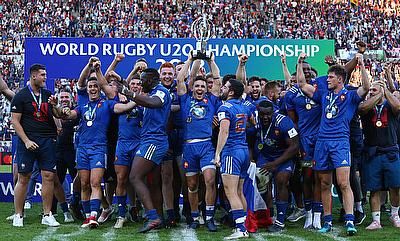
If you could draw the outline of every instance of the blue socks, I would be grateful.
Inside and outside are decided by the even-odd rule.
[[[313,202],[312,206],[313,204],[312,210],[313,208],[313,212],[322,213],[323,209],[323,207],[322,202]]]
[[[155,220],[159,218],[158,214],[157,213],[156,209],[150,209],[152,210],[147,210],[146,212],[146,216],[150,219],[148,220]]]
[[[174,220],[175,218],[175,214],[174,209],[169,209],[167,210],[166,211],[168,220]]]
[[[86,218],[89,216],[90,216],[91,207],[90,206],[90,201],[83,201],[82,199],[82,205]]]
[[[91,214],[89,215],[96,217],[97,217],[98,212],[100,209],[101,200],[97,199],[93,199],[91,200],[90,201],[90,208]]]
[[[232,210],[233,219],[234,219],[236,224],[236,228],[239,228],[241,232],[245,232],[246,230],[244,224],[246,217],[244,212],[241,208],[240,210]]]
[[[206,217],[206,221],[211,220],[214,216],[214,207],[213,205],[211,206],[206,206],[206,210],[205,213]]]
[[[69,212],[68,206],[67,202],[63,202],[65,203],[60,203],[60,206],[63,212],[64,213]]]
[[[324,218],[324,222],[330,224],[328,225],[332,225],[333,218],[331,214],[329,215],[325,215]]]
[[[284,223],[286,216],[286,212],[288,204],[288,202],[281,201],[277,201],[276,203],[277,213],[277,219],[280,223],[284,224]]]
[[[118,216],[121,217],[125,217],[126,215],[126,204],[127,196],[125,195],[123,196],[117,196],[116,199],[117,197],[118,209]]]
[[[305,210],[308,211],[312,210],[312,201],[307,199],[305,199],[304,202]]]

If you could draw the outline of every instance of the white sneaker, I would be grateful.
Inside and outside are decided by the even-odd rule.
[[[20,214],[14,214],[13,221],[13,226],[16,227],[23,227],[23,216]]]
[[[224,240],[229,240],[243,238],[249,238],[249,235],[247,231],[243,232],[238,228],[236,228],[234,233],[233,233],[230,235],[226,237],[224,237]]]
[[[122,228],[124,224],[127,220],[125,217],[117,217],[116,224],[115,222],[114,228],[118,229]]]
[[[65,214],[64,212],[64,222],[66,223],[70,223],[74,222],[74,219],[71,213],[70,212],[66,212]]]
[[[31,209],[32,208],[32,204],[29,202],[25,202],[24,207],[24,209]]]
[[[46,225],[52,227],[56,227],[60,226],[60,222],[59,224],[56,219],[54,217],[50,211],[49,215],[44,216],[43,215],[41,224]]]

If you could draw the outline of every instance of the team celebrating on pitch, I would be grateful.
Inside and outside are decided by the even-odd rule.
[[[351,236],[357,233],[356,227],[366,219],[362,201],[369,194],[372,219],[366,230],[381,229],[381,195],[388,193],[391,206],[390,222],[400,229],[399,207],[400,167],[398,140],[399,129],[400,93],[393,78],[389,62],[383,72],[371,78],[364,65],[365,44],[359,42],[356,56],[342,67],[329,55],[324,60],[330,66],[327,73],[318,73],[308,62],[305,53],[299,54],[294,74],[289,72],[284,52],[281,57],[285,81],[273,81],[257,76],[246,77],[246,65],[251,64],[251,58],[244,54],[238,56],[237,72],[222,77],[213,54],[204,61],[197,59],[191,52],[186,61],[175,64],[166,62],[159,66],[148,66],[145,58],[138,59],[126,79],[115,72],[118,64],[133,64],[124,62],[124,54],[118,54],[103,75],[101,58],[91,57],[81,73],[77,82],[78,93],[76,101],[68,90],[62,90],[56,96],[46,89],[46,67],[40,64],[30,66],[30,76],[25,88],[16,93],[9,90],[4,80],[0,79],[0,92],[11,101],[12,123],[18,137],[17,149],[14,161],[18,170],[15,187],[14,214],[8,218],[17,227],[24,227],[24,203],[31,174],[35,167],[40,169],[42,177],[43,224],[53,227],[61,225],[52,213],[58,202],[63,210],[65,223],[83,219],[82,227],[95,228],[109,219],[115,210],[112,206],[114,195],[118,206],[114,228],[121,228],[129,221],[144,223],[138,232],[145,233],[153,229],[174,228],[183,219],[190,229],[198,229],[203,225],[211,232],[217,232],[216,210],[219,209],[222,217],[219,221],[222,225],[232,225],[236,229],[224,239],[247,238],[254,229],[249,226],[248,206],[244,184],[252,162],[257,166],[257,188],[269,211],[267,232],[282,232],[286,221],[297,222],[304,218],[304,229],[315,229],[322,233],[331,232],[333,223],[331,186],[335,185],[342,207],[341,216],[346,234]],[[62,186],[68,169],[73,181],[73,201],[68,205]],[[360,83],[349,81],[355,71],[360,71]],[[183,208],[178,204],[182,193]],[[208,74],[202,65],[207,64]]]

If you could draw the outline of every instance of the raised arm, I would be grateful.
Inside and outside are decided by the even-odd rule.
[[[391,64],[387,64],[386,66],[385,64],[384,70],[384,74],[387,81],[388,88],[392,94],[395,90],[396,92],[396,88],[394,84],[392,73],[392,66]]]
[[[307,96],[311,98],[314,95],[315,89],[313,86],[307,83],[305,77],[302,64],[303,64],[306,57],[306,55],[305,53],[301,53],[298,58],[297,65],[296,76],[298,85],[302,92]]]
[[[108,83],[101,70],[101,61],[99,60],[93,63],[93,67],[95,68],[97,80],[99,87],[103,90],[106,95],[108,99],[114,99],[116,95],[116,93],[108,84]]]
[[[197,77],[201,64],[201,60],[200,59],[196,59],[198,60],[193,61],[193,64],[190,72],[188,84],[189,89],[192,90],[193,88],[193,82],[196,77]]]
[[[236,79],[241,81],[244,85],[245,87],[246,85],[246,78],[247,80],[245,65],[248,60],[248,56],[245,54],[241,54],[238,56],[239,62],[236,73]]]
[[[386,99],[391,107],[394,114],[397,115],[400,113],[400,100],[389,90],[387,85],[383,82],[383,87],[384,95]]]
[[[361,98],[365,98],[368,92],[369,92],[370,84],[370,83],[367,72],[366,71],[363,59],[363,55],[358,53],[355,55],[357,55],[359,66],[360,64],[361,74],[362,86],[357,89],[357,93]]]
[[[221,86],[220,70],[215,61],[215,57],[214,53],[211,53],[211,57],[209,61],[208,62],[209,68],[210,66],[210,71],[213,77],[213,86],[211,90],[210,91],[214,96],[219,97]]]
[[[187,88],[185,82],[185,78],[187,77],[190,66],[193,63],[192,52],[190,52],[187,60],[182,67],[182,68],[177,77],[177,93],[180,97],[181,96],[187,93]]]
[[[286,60],[286,53],[284,52],[281,56],[282,69],[283,71],[285,82],[285,86],[288,86],[290,83],[291,75],[288,68]]]
[[[123,54],[116,54],[112,62],[109,66],[106,71],[106,74],[112,71],[115,71],[116,66],[125,58],[125,55]]]
[[[356,56],[344,66],[346,70],[347,74],[347,76],[351,76],[351,75],[358,63],[357,54],[356,55]],[[358,54],[362,54],[361,55],[366,51],[366,44],[364,42],[360,41],[359,40],[356,44],[356,45],[358,49]]]
[[[82,70],[79,78],[77,83],[78,87],[78,89],[84,89],[86,86],[86,81],[90,74],[92,66],[93,68],[93,63],[100,60],[96,57],[91,57],[86,65]]]
[[[377,105],[382,98],[383,96],[383,92],[382,92],[378,94],[369,98],[366,100],[360,103],[358,107],[358,112],[360,116],[362,116],[366,114]]]
[[[127,83],[131,82],[130,81],[136,73],[140,74],[143,70],[147,68],[147,66],[146,62],[142,61],[139,61],[135,63],[134,67],[130,73],[129,74],[126,80]]]

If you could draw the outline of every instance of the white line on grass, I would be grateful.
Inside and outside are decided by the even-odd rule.
[[[116,237],[115,229],[113,228],[109,228],[107,232],[103,234],[102,235],[103,240],[106,241],[110,241],[115,239]]]
[[[181,224],[178,229],[175,230],[177,231],[172,231],[170,236],[171,240],[176,241],[180,241],[184,240],[191,241],[198,241],[198,239],[196,233],[193,229],[187,228],[185,225]]]
[[[336,241],[348,241],[348,239],[344,237],[340,237],[341,233],[340,235],[340,229],[338,228],[332,228],[332,231],[331,232],[322,234],[324,236],[334,239]]]
[[[57,230],[59,228],[55,227],[48,227],[48,228],[39,234],[39,235],[34,237],[33,240],[34,241],[46,241],[50,239],[48,238],[52,238],[52,237]]]
[[[74,232],[63,234],[58,234],[53,237],[51,238],[53,239],[66,241],[64,240],[70,240],[67,238],[71,237],[80,236],[85,233],[88,229],[84,228],[79,228],[79,230]]]
[[[159,236],[157,232],[151,231],[153,232],[150,232],[146,233],[146,240],[149,241],[159,241]]]
[[[255,237],[253,238],[257,241],[264,241],[268,239],[264,238],[262,234],[258,233],[254,233],[249,235],[252,237]]]
[[[276,236],[287,239],[290,239],[294,241],[306,241],[306,240],[300,237],[287,234],[279,233],[262,233],[263,236],[267,236],[276,237]]]

